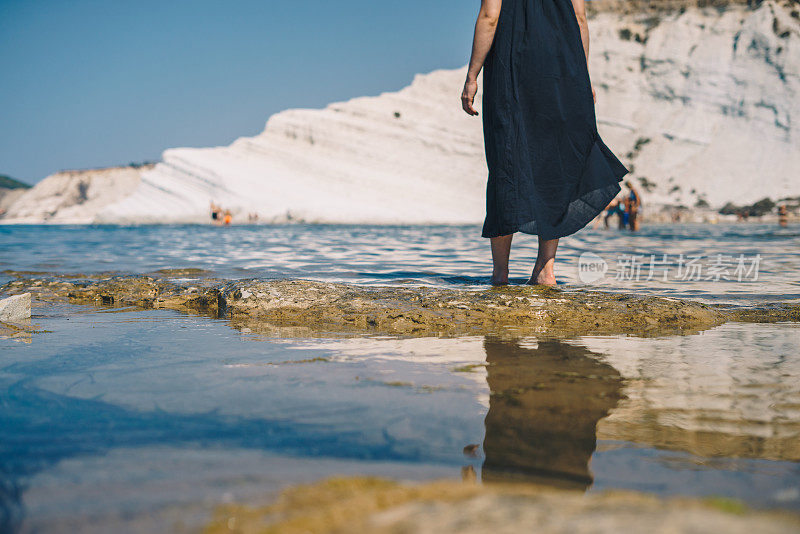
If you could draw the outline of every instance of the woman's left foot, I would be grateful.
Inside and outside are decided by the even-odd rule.
[[[557,285],[556,279],[553,273],[548,273],[541,272],[537,273],[533,273],[531,277],[527,283],[529,285],[542,285],[546,286],[553,287]]]

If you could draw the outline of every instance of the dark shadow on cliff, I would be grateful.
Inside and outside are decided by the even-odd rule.
[[[621,396],[622,378],[614,368],[600,361],[597,355],[587,349],[552,340],[532,341],[529,345],[521,344],[520,340],[509,341],[487,337],[484,342],[487,359],[488,384],[491,391],[489,411],[485,420],[486,434],[484,444],[485,459],[481,478],[486,482],[530,482],[565,488],[586,490],[592,484],[593,478],[589,469],[589,461],[596,447],[596,425],[616,405]]]

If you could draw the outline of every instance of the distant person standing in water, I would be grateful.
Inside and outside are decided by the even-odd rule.
[[[629,192],[625,200],[625,208],[628,215],[628,224],[631,231],[638,231],[639,227],[639,216],[642,203],[641,197],[638,191],[630,180],[626,180],[624,185],[628,188]]]
[[[210,212],[212,221],[216,224],[221,223],[222,213],[222,209],[211,200],[210,207]]]
[[[606,209],[606,212],[604,218],[604,225],[607,230],[610,227],[609,220],[612,216],[616,215],[618,217],[617,226],[620,229],[624,229],[626,222],[626,213],[623,200],[619,199],[614,199]]]
[[[494,266],[491,281],[494,285],[508,284],[508,264],[513,233],[518,232],[539,235],[539,249],[529,284],[556,285],[554,266],[559,238],[575,233],[601,213],[620,190],[619,182],[628,171],[602,141],[597,132],[593,91],[588,72],[589,33],[583,0],[483,0],[476,24],[470,64],[461,99],[463,109],[470,115],[479,115],[473,106],[478,87],[477,76],[484,69],[483,118],[486,155],[489,171],[485,221],[481,236],[490,238]]]
[[[778,212],[779,216],[779,224],[782,228],[788,226],[788,210],[786,205],[780,205]]]

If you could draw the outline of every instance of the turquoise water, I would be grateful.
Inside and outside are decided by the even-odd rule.
[[[720,495],[741,499],[754,506],[800,510],[800,328],[795,324],[727,324],[698,334],[647,339],[625,336],[582,336],[566,339],[521,337],[399,338],[386,336],[283,338],[236,330],[225,320],[166,311],[34,302],[33,333],[0,343],[0,531],[89,532],[193,531],[219,502],[263,502],[285,485],[337,474],[372,474],[407,480],[473,477],[484,480],[527,481],[588,491],[623,487],[665,495]],[[158,269],[196,267],[220,277],[295,277],[373,284],[421,284],[477,288],[486,282],[489,254],[475,227],[402,227],[268,226],[260,227],[0,227],[0,269],[57,273],[150,272]],[[637,234],[588,230],[563,241],[561,277],[565,289],[586,287],[576,267],[585,250],[607,258],[612,271],[617,254],[762,255],[758,280],[599,280],[589,287],[680,296],[740,304],[798,301],[799,230],[761,225],[653,227]],[[522,237],[513,256],[513,278],[523,282],[535,251],[535,239]]]

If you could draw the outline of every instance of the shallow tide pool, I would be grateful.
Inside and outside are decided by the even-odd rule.
[[[32,333],[0,341],[0,531],[93,532],[194,531],[220,502],[263,502],[285,485],[341,474],[385,476],[408,481],[440,478],[530,482],[591,492],[623,487],[663,495],[726,496],[759,507],[800,510],[800,327],[794,323],[763,324],[731,323],[690,335],[644,338],[631,336],[533,337],[510,330],[493,336],[445,337],[336,336],[324,332],[301,338],[280,330],[268,335],[235,328],[227,320],[163,310],[85,306],[34,301]],[[488,268],[483,241],[473,236],[475,228],[286,227],[219,228],[194,227],[0,228],[0,268],[17,271],[80,272],[122,271],[140,273],[166,268],[200,267],[219,277],[294,277],[365,283],[424,284],[479,287]],[[626,248],[663,254],[736,250],[763,255],[762,279],[752,282],[674,281],[599,280],[598,289],[631,290],[746,305],[798,300],[798,231],[753,226],[729,227],[653,229],[641,236],[588,230],[563,243],[565,290],[583,287],[575,267],[584,247],[606,257]],[[523,257],[534,254],[533,239],[521,238],[513,277],[524,279]]]

